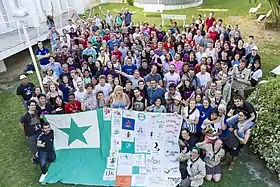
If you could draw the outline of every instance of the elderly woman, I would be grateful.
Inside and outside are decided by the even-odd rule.
[[[222,148],[222,144],[223,144],[222,140],[218,139],[214,144],[210,144],[206,143],[206,141],[199,143],[195,144],[197,145],[195,146],[205,150],[206,151],[206,155],[204,160],[206,164],[206,175],[205,179],[208,181],[211,181],[212,179],[216,182],[219,182],[221,179],[221,166],[220,162],[223,157],[224,157],[225,153],[224,149]]]
[[[180,187],[187,187],[191,186],[193,187],[197,187],[203,184],[204,180],[202,179],[206,176],[206,172],[205,163],[201,160],[200,155],[200,149],[196,147],[194,147],[191,152],[188,152],[187,154],[187,148],[184,149],[178,158],[179,161],[187,161],[186,174],[187,177],[181,181],[181,183],[177,186]]]
[[[110,105],[113,108],[117,108],[128,109],[130,105],[130,100],[127,94],[123,92],[123,87],[122,87],[118,85],[117,85],[114,90],[112,94],[111,94],[109,99]]]

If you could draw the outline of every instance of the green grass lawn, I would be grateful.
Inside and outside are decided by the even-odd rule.
[[[0,117],[1,121],[0,130],[0,187],[34,187],[41,186],[38,182],[40,171],[39,167],[34,167],[31,163],[31,159],[26,142],[25,138],[19,127],[19,117],[24,113],[24,109],[18,97],[14,93],[14,89],[13,89],[0,93]],[[254,187],[265,187],[268,185],[259,180],[252,180],[248,170],[243,164],[239,164],[233,172],[223,171],[224,176],[221,182],[217,184],[213,183],[205,183],[205,187]],[[216,18],[223,18],[227,23],[234,24],[229,22],[229,16],[245,16],[251,6],[248,2],[248,0],[205,0],[204,4],[201,8],[223,8],[230,9],[228,15],[223,13],[216,13]],[[259,46],[263,64],[264,71],[266,76],[270,70],[280,63],[280,58],[277,52],[280,46],[279,41],[272,41],[261,40]],[[144,16],[143,12],[140,12],[133,17],[133,20],[138,21],[149,21],[149,23],[161,24],[161,20],[159,16],[155,14],[145,17]],[[191,16],[199,13],[204,14],[204,12],[197,12],[195,7],[189,9],[166,11],[171,14],[186,14],[188,19],[190,20]],[[128,6],[125,4],[109,4],[102,6],[103,10],[109,9],[112,10],[116,9],[119,10],[123,7]],[[263,3],[263,7],[261,8],[261,12],[266,12],[269,8],[267,3]],[[33,82],[37,82],[35,75],[31,75],[30,78]],[[70,185],[56,184],[51,186],[59,187],[66,186],[72,186]],[[240,25],[242,31],[246,31],[246,25]],[[133,7],[129,8],[133,11],[137,9]],[[168,21],[166,21],[166,26],[168,26]]]

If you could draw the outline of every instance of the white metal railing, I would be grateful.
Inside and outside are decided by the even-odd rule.
[[[9,43],[2,44],[0,48],[0,52],[3,51],[7,50],[14,46],[24,43],[22,42],[26,42],[23,36],[22,30],[22,26],[24,25],[28,27],[34,29],[28,29],[27,31],[29,35],[31,40],[41,36],[43,35],[47,35],[49,31],[46,22],[46,18],[44,19],[40,19],[39,23],[35,24],[31,16],[29,15],[26,16],[21,18],[18,17],[16,18],[11,15],[5,15],[5,17],[13,18],[14,19],[6,22],[0,22],[0,34],[4,35],[7,34],[6,36],[13,34],[14,40]],[[67,20],[70,18],[72,13],[74,13],[73,9],[70,6],[67,10],[63,10],[59,13],[54,14],[54,21],[57,29],[60,29],[67,25]],[[11,32],[16,31],[17,29],[17,34]],[[37,14],[38,18],[41,15]],[[19,38],[19,40],[17,39],[15,38]]]
[[[14,20],[9,20],[11,21],[1,22],[0,23],[0,34],[2,34],[6,32],[11,32],[17,30],[19,36],[20,42],[23,42],[20,28],[21,28],[20,23],[18,21]]]

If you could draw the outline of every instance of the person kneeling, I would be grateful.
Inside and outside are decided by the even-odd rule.
[[[37,140],[38,154],[38,159],[40,166],[42,174],[39,180],[39,182],[43,182],[44,181],[47,174],[47,170],[46,167],[47,161],[52,162],[56,159],[56,155],[54,150],[53,148],[54,134],[52,129],[51,128],[49,123],[45,122],[42,125],[42,133],[38,136]]]
[[[191,152],[187,153],[187,148],[184,149],[178,158],[179,161],[187,161],[186,175],[187,177],[181,181],[181,183],[177,186],[182,187],[197,187],[203,184],[203,180],[206,175],[205,163],[201,160],[200,155],[200,149],[196,147],[194,147]]]
[[[210,144],[206,141],[198,143],[195,145],[198,147],[205,150],[206,151],[206,155],[204,160],[206,164],[206,175],[205,179],[208,181],[212,181],[212,177],[215,182],[219,182],[221,179],[221,164],[220,162],[223,157],[224,157],[225,153],[224,149],[222,147],[223,143],[222,140],[218,139],[219,140],[216,140],[214,144]]]

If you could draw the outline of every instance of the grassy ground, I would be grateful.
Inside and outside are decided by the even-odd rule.
[[[0,129],[0,187],[36,187],[41,185],[37,182],[40,174],[40,170],[31,164],[30,154],[24,137],[19,127],[19,117],[25,112],[19,99],[14,93],[14,88],[1,93],[0,94],[0,118],[1,122]],[[280,63],[280,58],[276,51],[280,46],[279,33],[272,31],[267,31],[264,33],[262,29],[255,26],[247,17],[248,10],[251,6],[247,0],[205,0],[204,4],[201,8],[225,8],[231,10],[227,13],[216,13],[216,18],[223,18],[226,23],[232,24],[236,22],[239,24],[245,36],[249,34],[253,34],[256,36],[260,50],[265,76],[267,76],[270,70]],[[269,186],[250,173],[247,167],[243,164],[238,164],[237,168],[232,173],[224,171],[224,176],[221,182],[217,184],[213,183],[205,183],[204,187],[238,187],[264,187]],[[160,24],[161,22],[159,15],[153,14],[145,18],[143,12],[140,12],[133,17],[133,20],[137,21],[146,20],[150,23]],[[204,12],[197,12],[195,8],[181,10],[169,11],[166,12],[173,14],[186,14],[188,19],[190,20],[191,16],[199,13],[204,14]],[[113,10],[128,6],[124,4],[109,4],[101,7],[104,10],[108,9]],[[268,8],[268,4],[264,3],[261,12],[266,12]],[[71,185],[54,184],[49,186],[59,187],[70,186]],[[31,80],[36,81],[35,75],[30,76]],[[131,10],[137,10],[133,7],[130,7]],[[165,25],[168,26],[167,20]]]

